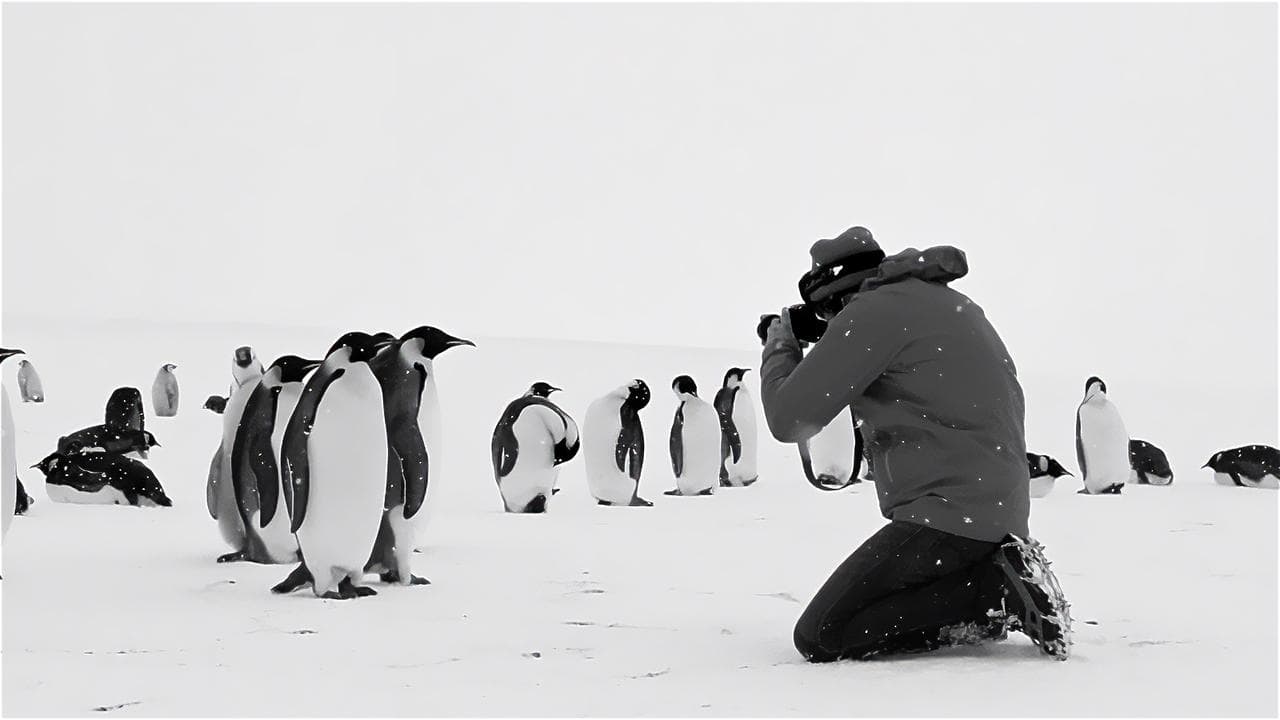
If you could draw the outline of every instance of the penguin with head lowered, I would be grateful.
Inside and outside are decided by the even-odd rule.
[[[1212,469],[1215,474],[1214,479],[1218,484],[1245,487],[1273,489],[1280,488],[1280,450],[1266,445],[1247,445],[1215,453],[1203,467]]]
[[[0,517],[3,521],[0,525],[0,536],[6,534],[14,516],[17,503],[17,466],[15,446],[16,435],[8,391],[4,385],[0,383]],[[23,354],[23,350],[0,348],[0,363],[15,355]]]
[[[1130,482],[1134,484],[1144,484],[1162,486],[1170,485],[1173,480],[1173,472],[1170,466],[1166,455],[1160,448],[1146,441],[1131,438],[1129,445],[1129,454],[1131,469]]]
[[[51,500],[61,503],[84,504],[128,505],[138,507],[170,507],[172,503],[153,472],[143,463],[123,455],[104,453],[63,454],[55,452],[31,467],[40,469],[45,474],[46,492]]]
[[[231,485],[245,533],[245,549],[224,558],[270,564],[298,561],[297,542],[291,532],[290,521],[281,484],[280,462],[282,441],[287,423],[300,398],[305,377],[319,365],[321,361],[304,359],[294,355],[286,355],[275,360],[260,379],[247,382],[243,388],[251,390],[233,432],[230,454]]]
[[[363,575],[378,533],[386,495],[390,453],[382,389],[369,363],[390,342],[362,332],[348,332],[333,344],[319,368],[311,375],[288,422],[282,442],[282,467],[285,496],[303,563],[272,591],[284,593],[296,588],[299,576],[309,578],[317,598],[346,599],[377,593],[363,585]]]
[[[757,469],[757,432],[755,411],[751,397],[742,380],[748,369],[733,367],[726,372],[722,385],[715,395],[714,406],[718,414],[722,433],[720,483],[721,487],[743,487],[753,484],[758,478]]]
[[[390,454],[386,475],[386,492],[381,523],[366,569],[378,573],[383,582],[403,584],[428,584],[427,580],[412,574],[410,564],[411,557],[430,518],[431,484],[440,474],[442,450],[440,407],[435,379],[434,359],[452,347],[475,346],[471,341],[455,337],[435,327],[421,326],[405,333],[398,339],[383,332],[373,337],[387,345],[369,364],[382,388]]]
[[[555,493],[560,466],[575,457],[580,447],[579,428],[573,419],[549,398],[552,393],[561,390],[545,382],[535,382],[524,395],[508,404],[496,426],[491,441],[491,454],[495,478],[507,513],[541,513],[546,511],[549,498]]]
[[[1081,494],[1119,494],[1130,475],[1129,437],[1118,409],[1108,398],[1106,385],[1099,377],[1092,377],[1086,382],[1084,398],[1077,411],[1076,430],[1077,457],[1084,484]]]
[[[264,370],[251,347],[241,346],[234,351],[232,361],[232,388],[222,415],[223,422],[221,439],[212,459],[206,493],[210,515],[217,521],[220,534],[233,551],[219,557],[218,562],[243,561],[267,556],[260,548],[249,549],[255,542],[254,536],[248,533],[241,515],[231,468],[231,456],[236,432],[247,403],[263,374]]]
[[[590,403],[584,419],[583,442],[588,488],[600,506],[652,506],[651,502],[637,496],[644,460],[644,435],[639,413],[649,402],[651,395],[649,388],[643,380],[637,379]]]
[[[1029,492],[1031,498],[1041,498],[1047,496],[1052,490],[1057,478],[1071,475],[1057,460],[1047,455],[1039,455],[1028,452],[1026,455],[1030,479]]]
[[[672,389],[679,403],[676,410],[670,437],[670,454],[677,487],[663,494],[686,496],[711,495],[720,478],[722,437],[719,416],[714,407],[698,397],[696,383],[690,376],[680,375],[673,380]]]
[[[153,409],[157,417],[172,417],[177,415],[179,400],[179,390],[178,383],[173,371],[177,366],[171,363],[166,363],[158,371],[152,387]]]

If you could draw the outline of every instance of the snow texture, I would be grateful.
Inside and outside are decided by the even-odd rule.
[[[49,501],[35,470],[20,471],[36,503],[5,537],[3,578],[3,710],[6,715],[224,716],[499,716],[1276,715],[1277,493],[1214,485],[1194,426],[1156,438],[1168,452],[1178,479],[1170,488],[1127,486],[1121,496],[1077,496],[1078,478],[1063,478],[1050,496],[1032,502],[1032,533],[1044,543],[1077,617],[1075,654],[1066,664],[1045,659],[1021,634],[999,644],[865,662],[810,666],[792,649],[791,629],[805,602],[846,554],[883,523],[869,483],[836,493],[817,492],[804,482],[795,449],[762,436],[759,483],[693,502],[661,495],[674,482],[663,442],[676,399],[660,392],[641,414],[652,441],[640,489],[653,508],[598,508],[587,493],[581,457],[567,464],[547,515],[504,514],[489,464],[489,435],[504,406],[538,379],[566,388],[556,401],[579,421],[589,401],[636,376],[661,389],[683,372],[710,389],[732,364],[757,367],[756,349],[699,350],[476,338],[479,348],[454,350],[436,362],[449,450],[445,468],[433,475],[439,506],[413,570],[433,582],[424,588],[375,585],[378,597],[324,602],[305,592],[279,597],[268,592],[290,566],[218,565],[213,558],[228,550],[204,507],[208,458],[219,440],[220,417],[193,404],[148,424],[162,444],[148,461],[175,502],[171,509],[61,505]],[[149,382],[159,361],[177,362],[189,397],[226,393],[232,349],[250,343],[265,362],[287,352],[315,357],[338,335],[338,328],[59,326],[6,319],[5,341],[25,348],[45,376],[46,404],[15,404],[20,469],[50,452],[60,433],[95,422],[112,387]],[[1060,392],[1057,416],[1037,422],[1068,434],[1046,445],[1067,466],[1076,378],[1027,386],[1031,409]],[[1113,387],[1126,412],[1160,388]],[[1253,425],[1275,435],[1270,405],[1261,402],[1251,411]],[[15,362],[3,378],[12,387]]]

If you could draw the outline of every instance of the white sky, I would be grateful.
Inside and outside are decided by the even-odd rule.
[[[4,309],[6,313],[257,321],[396,328],[431,322],[461,335],[538,336],[752,348],[756,316],[792,301],[810,242],[859,223],[870,227],[887,250],[950,243],[968,251],[972,275],[954,286],[984,306],[1024,372],[1053,369],[1081,375],[1157,373],[1177,382],[1276,383],[1276,10],[1274,5],[448,5],[5,5],[4,9]]]

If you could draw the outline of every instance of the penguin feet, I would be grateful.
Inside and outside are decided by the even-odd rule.
[[[354,584],[349,577],[343,579],[338,586],[338,591],[346,597],[354,598],[355,597],[364,597],[378,595],[375,589]]]
[[[663,494],[667,496],[678,496],[682,494],[678,488],[676,489],[672,489],[664,492]]]
[[[603,500],[598,500],[598,505],[601,506],[611,506],[614,504],[610,502]]]
[[[243,550],[222,555],[217,558],[217,563],[243,562],[249,559]]]
[[[400,575],[398,571],[381,572],[379,578],[383,583],[392,584],[396,584],[400,583]],[[411,575],[409,585],[427,585],[431,584],[429,580],[415,575]]]
[[[553,488],[552,491],[552,495],[558,494],[560,492],[560,488]]]
[[[276,594],[288,594],[308,584],[313,582],[312,575],[305,565],[300,564],[281,582],[273,587],[271,591]]]
[[[637,496],[632,501],[629,506],[636,507],[652,507],[653,503]]]
[[[741,487],[745,487],[749,486],[753,484],[758,480],[758,475],[751,478],[743,481]]]

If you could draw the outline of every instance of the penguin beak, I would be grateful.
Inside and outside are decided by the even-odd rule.
[[[468,346],[475,347],[475,344],[471,341],[463,339],[458,338],[454,338],[447,342],[447,347],[454,347],[463,345]]]
[[[549,388],[549,392],[557,392],[562,391],[562,389],[554,386]]]
[[[0,359],[5,359],[12,356],[23,354],[25,354],[25,351],[18,349],[0,349]]]
[[[309,372],[313,370],[323,364],[323,360],[306,360],[304,363],[304,371]]]

